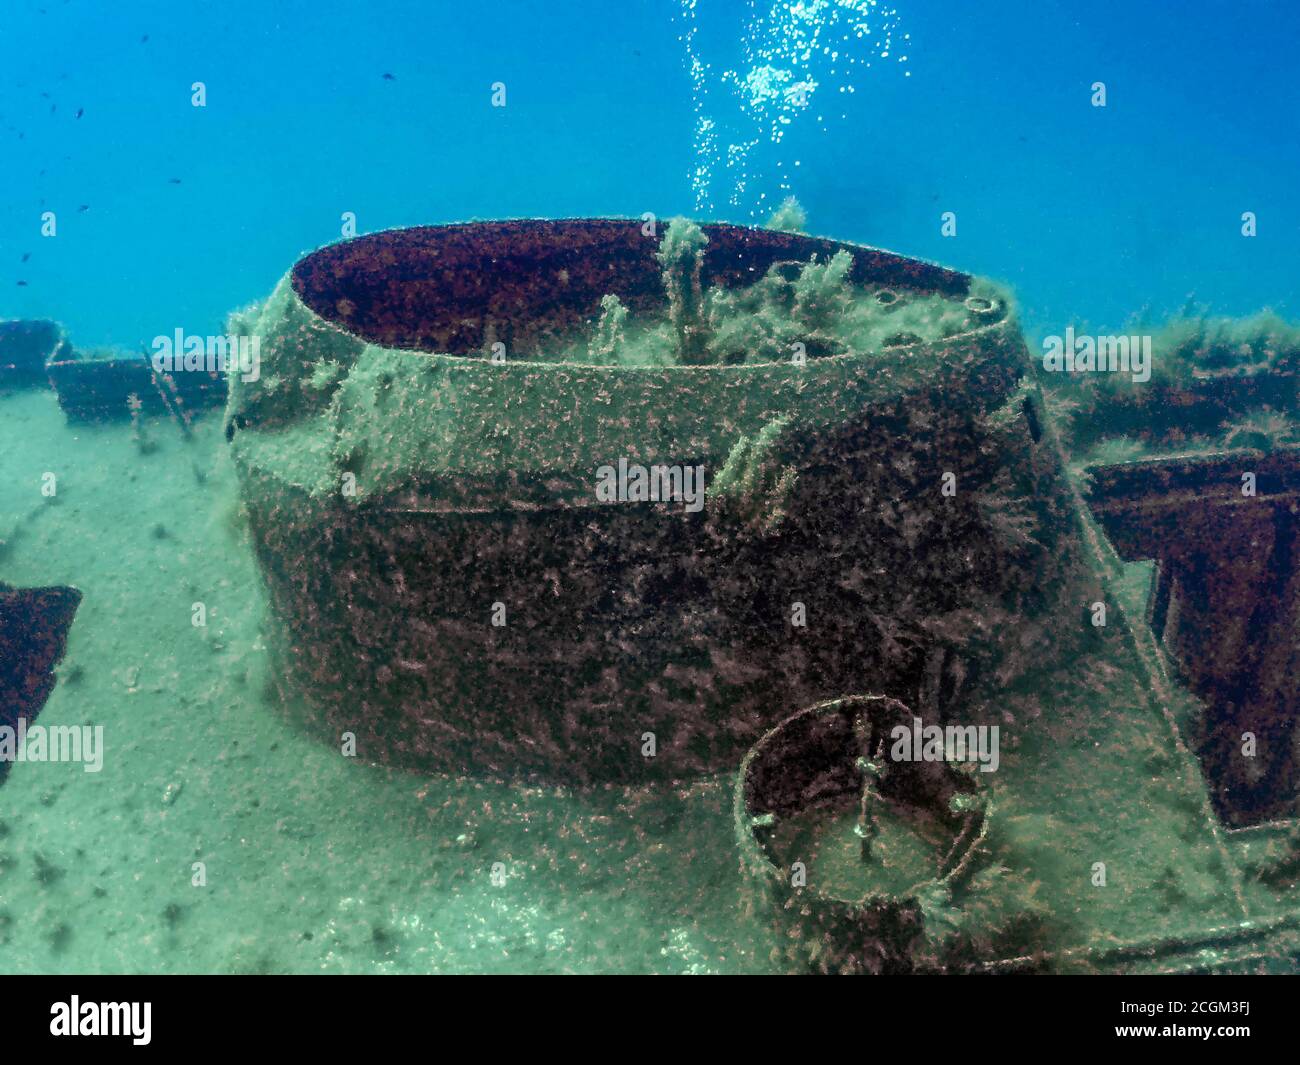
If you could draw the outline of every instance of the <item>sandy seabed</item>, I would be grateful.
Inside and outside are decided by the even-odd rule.
[[[254,559],[238,517],[234,481],[216,412],[202,418],[187,441],[169,420],[146,421],[142,450],[127,423],[68,425],[49,391],[0,395],[0,580],[19,586],[72,584],[84,593],[55,689],[38,720],[41,725],[102,725],[105,750],[102,772],[67,763],[16,764],[0,788],[0,972],[146,972],[763,971],[775,969],[776,941],[763,918],[745,916],[739,859],[732,837],[730,776],[656,793],[615,790],[579,794],[411,774],[361,763],[301,732],[279,704],[261,637],[265,601]],[[193,606],[204,603],[207,625],[193,626]],[[53,498],[40,492],[47,472],[57,479]]]

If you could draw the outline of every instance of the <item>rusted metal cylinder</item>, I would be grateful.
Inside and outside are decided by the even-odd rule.
[[[327,734],[355,733],[362,756],[436,769],[584,784],[676,779],[735,766],[746,748],[786,709],[885,678],[900,692],[916,690],[928,658],[920,628],[892,629],[900,609],[951,618],[1039,591],[1042,574],[1001,554],[974,512],[977,492],[1009,468],[1034,478],[1029,429],[1015,429],[1026,453],[999,453],[981,421],[1011,395],[1024,369],[1023,341],[1005,306],[967,332],[941,340],[785,362],[625,367],[545,361],[551,346],[599,317],[601,296],[616,293],[633,315],[662,311],[666,299],[653,237],[637,221],[592,220],[485,223],[384,232],[325,248],[302,259],[242,328],[261,338],[261,379],[232,381],[226,424],[274,617],[268,635],[283,685]],[[721,225],[706,227],[703,285],[737,287],[759,280],[771,264],[851,252],[854,282],[962,302],[970,291],[967,276],[878,250],[797,235]],[[621,462],[703,466],[710,490],[700,511],[660,502],[601,504],[593,491],[597,468]],[[715,474],[767,430],[747,494],[713,492]],[[962,479],[962,499],[939,499],[941,472]]]
[[[743,759],[733,805],[742,866],[755,889],[754,902],[774,914],[789,959],[828,973],[906,973],[924,969],[933,952],[927,945],[921,896],[928,891],[947,891],[962,882],[982,856],[988,829],[988,807],[983,801],[964,805],[953,800],[978,795],[974,779],[942,761],[888,762],[890,735],[895,728],[911,729],[913,713],[905,704],[883,696],[850,696],[815,705],[792,716],[767,733]],[[912,884],[906,868],[890,868],[878,845],[858,858],[834,826],[858,813],[869,814],[873,805],[880,812],[871,816],[925,821],[931,853],[912,857],[912,869],[926,871]],[[864,763],[871,763],[870,784],[865,778]],[[864,787],[869,788],[870,803],[862,804]]]

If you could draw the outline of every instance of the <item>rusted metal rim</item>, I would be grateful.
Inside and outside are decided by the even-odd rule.
[[[477,355],[497,341],[507,344],[511,359],[536,354],[548,340],[564,334],[599,314],[601,297],[614,292],[632,312],[659,310],[667,304],[655,254],[665,225],[647,236],[640,220],[574,219],[498,221],[387,230],[325,247],[301,259],[292,270],[292,286],[303,303],[325,321],[368,342],[393,348],[452,355]],[[852,282],[964,298],[971,287],[968,275],[882,250],[815,237],[723,224],[703,225],[707,238],[701,278],[704,285],[743,286],[759,280],[774,263],[828,258],[842,249],[854,255]]]
[[[871,719],[873,728],[885,735],[893,725],[910,723],[914,713],[904,704],[885,695],[849,695],[819,703],[789,717],[767,732],[744,757],[735,789],[734,814],[738,840],[745,862],[772,880],[786,877],[784,869],[777,865],[765,842],[779,817],[799,807],[783,808],[803,794],[804,784],[799,774],[814,775],[818,757],[848,757],[840,768],[841,783],[847,786],[857,773],[852,756],[826,748],[815,750],[818,741],[835,740],[838,727],[847,741],[853,737],[854,722],[861,718]],[[941,875],[920,881],[898,895],[869,891],[858,897],[841,896],[809,886],[801,891],[837,908],[876,909],[890,905],[909,905],[926,887],[957,884],[967,875],[987,835],[990,804],[984,801],[962,815],[950,847],[939,859]],[[935,763],[953,792],[974,795],[978,790],[974,780],[946,763]],[[832,724],[819,738],[814,728],[823,720]]]

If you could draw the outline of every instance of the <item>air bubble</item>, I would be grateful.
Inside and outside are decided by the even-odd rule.
[[[764,146],[781,144],[786,132],[809,107],[810,99],[822,88],[851,93],[855,87],[844,83],[840,64],[871,66],[871,58],[889,58],[898,19],[897,11],[874,0],[826,0],[770,3],[764,11],[756,2],[742,30],[739,51],[745,61],[717,75],[696,51],[696,0],[681,0],[682,35],[696,116],[695,144],[696,164],[691,176],[697,211],[713,212],[720,197],[754,217],[761,199],[746,198],[750,186],[789,188],[784,164],[764,161]],[[816,124],[825,124],[822,115],[816,114]]]

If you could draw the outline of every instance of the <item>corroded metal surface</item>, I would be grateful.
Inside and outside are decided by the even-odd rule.
[[[924,918],[919,896],[928,889],[950,890],[968,876],[983,855],[990,813],[984,804],[963,813],[950,808],[956,796],[976,796],[975,780],[944,762],[885,762],[874,801],[924,813],[947,828],[947,842],[935,855],[936,874],[896,894],[883,889],[869,855],[862,862],[860,890],[852,894],[822,886],[806,868],[816,856],[799,848],[785,853],[772,842],[779,822],[800,815],[824,816],[859,804],[865,784],[861,762],[865,759],[883,760],[894,727],[911,728],[913,711],[899,701],[879,696],[853,696],[814,706],[794,715],[766,734],[742,761],[735,797],[736,831],[744,868],[757,886],[757,896],[777,914],[791,955],[824,972],[906,973],[925,969],[932,952],[924,940]],[[811,878],[806,884],[795,881],[796,866]]]
[[[147,415],[167,415],[188,424],[191,414],[225,404],[227,379],[220,372],[203,370],[166,374],[157,372],[145,354],[119,353],[109,357],[81,353],[67,346],[44,368],[50,383],[56,392],[61,410],[69,420],[86,422],[128,420],[137,411]]]
[[[1152,380],[1140,388],[1107,395],[1104,415],[1074,428],[1075,447],[1084,448],[1101,436],[1114,437],[1122,436],[1144,442],[1156,450],[1189,446],[1198,438],[1218,436],[1224,425],[1259,409],[1289,410],[1297,408],[1300,376],[1288,369],[1270,369],[1247,372],[1199,372],[1191,377]]]
[[[0,583],[0,726],[16,730],[20,718],[31,725],[57,682],[52,669],[63,657],[69,630],[81,600],[81,592],[71,587],[21,589]],[[9,761],[0,758],[0,783],[10,768]]]
[[[533,352],[547,338],[563,334],[598,312],[601,296],[617,291],[633,313],[662,307],[666,297],[654,254],[658,239],[644,234],[641,220],[579,219],[503,221],[385,231],[324,248],[302,259],[292,272],[294,290],[309,308],[366,340],[392,347],[463,355],[482,352],[486,344],[501,340],[513,352]],[[773,263],[849,250],[855,256],[851,279],[960,296],[969,290],[967,275],[882,251],[819,238],[727,225],[707,225],[702,284],[733,287],[758,281]]]
[[[1208,777],[1216,807],[1228,824],[1250,824],[1293,815],[1300,788],[1300,765],[1296,754],[1297,724],[1300,719],[1300,657],[1294,638],[1300,626],[1300,557],[1296,516],[1300,492],[1300,452],[1288,450],[1266,455],[1249,451],[1150,460],[1094,469],[1089,503],[1121,556],[1127,560],[1155,559],[1158,567],[1151,621],[1191,688],[1207,702],[1207,712],[1194,739]],[[1254,738],[1254,754],[1242,754],[1247,737]]]
[[[0,322],[0,387],[43,387],[46,383],[46,363],[68,351],[69,347],[58,324],[48,320],[13,320]]]
[[[662,302],[653,242],[632,222],[508,223],[377,234],[308,256],[262,313],[264,376],[308,383],[233,395],[228,420],[256,546],[276,616],[270,635],[287,691],[302,698],[325,735],[356,734],[361,755],[429,768],[587,783],[683,778],[734,767],[747,747],[791,707],[873,686],[938,705],[984,670],[1009,679],[1035,654],[1060,653],[1059,629],[1078,630],[1073,604],[1044,625],[1035,619],[1075,587],[1067,499],[1055,455],[1037,444],[1039,428],[1019,400],[995,423],[1024,369],[1021,335],[1006,318],[941,342],[809,360],[808,366],[598,367],[509,362],[363,349],[353,329],[378,342],[473,353],[489,332],[537,344],[586,319],[602,292],[615,291],[631,306]],[[705,466],[711,484],[742,436],[788,413],[790,424],[770,439],[754,494],[712,493],[700,513],[658,503],[598,504],[591,489],[597,467],[626,455]],[[712,276],[756,280],[767,264],[842,246],[788,234],[709,227]],[[860,278],[965,293],[963,276],[869,249],[852,248]],[[311,417],[323,438],[311,463],[280,450],[273,428]],[[317,400],[308,382],[326,352],[352,374]],[[361,496],[349,500],[336,486],[350,475]],[[945,472],[963,486],[953,497],[941,490]],[[1024,530],[1002,523],[1019,512]]]

